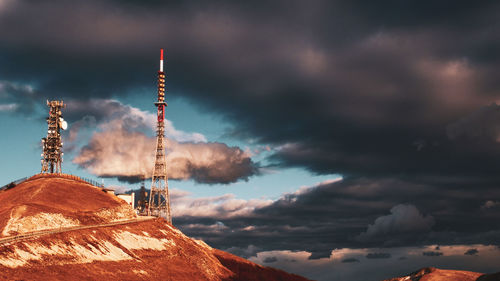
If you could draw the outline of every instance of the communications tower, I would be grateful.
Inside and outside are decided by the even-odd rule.
[[[161,49],[160,69],[158,72],[158,100],[154,103],[157,108],[157,122],[156,137],[157,135],[156,149],[155,164],[153,169],[152,180],[148,208],[148,215],[160,217],[165,217],[169,223],[172,223],[168,185],[168,177],[166,169],[165,144],[165,134],[164,129],[165,109],[167,105],[165,101],[165,74],[163,71],[163,49]]]
[[[41,173],[62,173],[62,167],[63,157],[62,148],[63,144],[61,138],[60,130],[63,130],[67,129],[67,122],[62,117],[61,109],[65,107],[63,101],[47,101],[47,106],[50,108],[49,113],[49,117],[47,118],[48,128],[47,137],[42,139],[43,152],[41,155],[42,159],[41,162],[42,166]]]

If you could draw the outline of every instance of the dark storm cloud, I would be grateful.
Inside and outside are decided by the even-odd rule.
[[[344,259],[343,258],[342,263],[356,263],[360,262],[358,259],[354,258],[346,258],[348,259]]]
[[[391,258],[391,254],[389,253],[383,253],[377,252],[375,253],[368,253],[366,256],[367,259],[384,259]]]
[[[94,117],[96,123],[98,123],[112,119],[121,118],[125,118],[127,122],[133,121],[136,124],[132,124],[133,127],[137,127],[139,122],[141,126],[146,126],[146,120],[137,118],[134,119],[130,118],[133,108],[123,104],[117,100],[105,99],[89,99],[85,100],[71,100],[66,103],[65,113],[64,115],[67,120],[72,121],[78,121],[88,116]]]
[[[315,260],[325,258],[329,258],[331,255],[331,250],[330,250],[327,248],[323,248],[323,250],[321,250],[317,248],[313,251],[312,251],[310,256],[307,258],[310,260]]]
[[[447,126],[447,134],[450,139],[456,139],[461,138],[487,140],[499,142],[500,140],[500,107],[495,103],[490,104],[490,105],[482,107],[466,116]]]
[[[442,256],[443,254],[442,252],[432,251],[428,251],[421,253],[424,255],[422,256],[437,257]]]
[[[463,254],[466,255],[476,255],[480,252],[476,249],[469,249]]]
[[[211,4],[194,1],[172,4],[157,2],[153,4],[134,1],[93,1],[77,2],[60,0],[55,2],[8,1],[0,12],[0,34],[2,38],[0,75],[9,81],[31,84],[44,96],[69,96],[79,99],[127,95],[138,89],[154,90],[154,78],[149,74],[157,65],[157,48],[167,47],[168,97],[186,96],[201,106],[226,117],[235,127],[233,136],[253,139],[279,148],[273,158],[279,165],[304,167],[316,173],[338,173],[354,176],[455,176],[491,176],[500,156],[500,150],[494,141],[473,142],[447,138],[447,127],[469,113],[494,101],[498,84],[495,64],[499,58],[491,50],[500,43],[495,11],[499,5],[492,1],[477,3],[448,1],[438,4],[430,1],[403,3],[391,1],[376,5],[365,1],[316,1],[309,3],[298,1],[276,1],[271,4],[238,2]]]

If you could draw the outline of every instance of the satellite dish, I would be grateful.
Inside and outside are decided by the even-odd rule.
[[[63,120],[61,123],[61,128],[64,130],[66,130],[68,126],[67,122]]]

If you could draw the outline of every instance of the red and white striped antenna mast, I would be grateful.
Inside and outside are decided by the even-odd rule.
[[[170,207],[170,201],[168,187],[168,177],[166,168],[165,145],[165,134],[164,130],[165,110],[167,104],[165,101],[165,74],[163,69],[164,63],[164,53],[161,48],[160,67],[158,74],[158,100],[154,103],[157,108],[157,123],[156,134],[157,138],[156,147],[156,154],[152,177],[152,182],[149,200],[148,211],[149,216],[165,217],[169,223],[172,223],[172,219]]]

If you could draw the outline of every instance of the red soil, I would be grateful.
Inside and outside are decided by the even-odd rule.
[[[167,223],[164,219],[159,218],[154,220],[142,221],[129,224],[70,231],[43,236],[23,241],[0,245],[0,280],[115,280],[218,280],[222,281],[237,280],[281,280],[306,281],[307,279],[275,269],[258,265],[252,262],[212,248],[201,242],[191,239]],[[67,179],[55,178],[42,178],[23,183],[12,189],[0,193],[0,233],[11,214],[20,206],[28,206],[22,215],[32,215],[38,212],[56,212],[90,223],[95,219],[92,213],[106,208],[112,208],[126,203],[87,184]]]
[[[7,280],[19,279],[26,280],[97,280],[105,278],[109,280],[210,280],[203,271],[203,265],[207,265],[223,278],[229,277],[232,273],[218,264],[216,259],[208,252],[201,250],[194,241],[186,237],[182,237],[166,226],[166,222],[162,218],[152,221],[139,222],[133,224],[99,228],[95,233],[91,230],[72,231],[46,236],[24,243],[13,244],[0,247],[0,256],[8,255],[20,247],[24,250],[29,251],[29,246],[38,245],[51,246],[64,244],[70,241],[76,245],[82,245],[89,248],[93,247],[104,251],[103,242],[110,242],[128,254],[133,259],[114,261],[96,261],[88,263],[74,263],[75,257],[71,255],[45,255],[42,260],[35,260],[16,268],[5,267],[0,265],[0,280]],[[128,249],[113,237],[122,230],[138,235],[145,235],[141,232],[145,231],[152,237],[173,239],[177,247],[163,251],[149,250],[134,250]],[[165,231],[168,235],[164,234],[159,230]]]
[[[105,193],[100,189],[68,175],[54,177],[50,175],[37,175],[11,189],[5,190],[0,192],[0,230],[0,237],[2,230],[13,216],[21,218],[35,215],[39,213],[52,213],[61,214],[68,218],[77,219],[83,225],[97,224],[107,222],[106,219],[94,214],[100,210],[111,209],[121,207],[126,203],[115,196]]]

